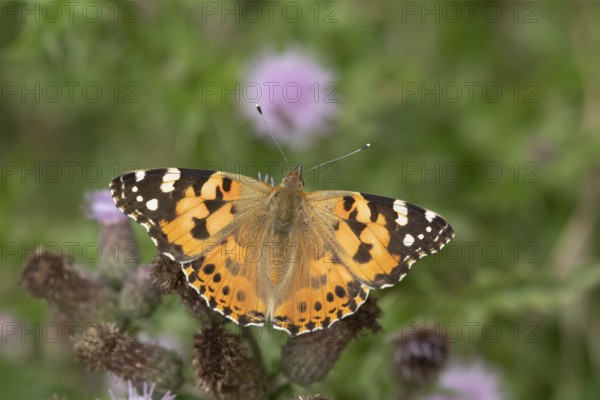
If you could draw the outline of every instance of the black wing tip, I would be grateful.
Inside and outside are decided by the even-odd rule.
[[[433,219],[433,221],[437,226],[441,227],[440,231],[440,235],[441,234],[450,238],[450,240],[454,238],[455,236],[455,232],[453,228],[447,220],[443,217],[439,215],[435,215],[437,216]]]

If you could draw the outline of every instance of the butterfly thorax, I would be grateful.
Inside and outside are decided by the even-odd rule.
[[[296,219],[300,213],[304,205],[306,199],[303,190],[303,179],[301,173],[301,165],[297,164],[295,168],[289,173],[285,175],[280,186],[276,187],[270,197],[270,212],[275,216],[273,228],[276,233],[286,235],[293,224],[297,223]]]

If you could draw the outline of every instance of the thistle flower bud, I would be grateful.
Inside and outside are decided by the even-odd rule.
[[[123,316],[130,319],[142,318],[151,314],[160,303],[161,298],[159,289],[151,277],[151,268],[148,266],[141,266],[130,272],[121,290],[119,297],[119,307]]]
[[[127,221],[123,223],[106,226],[100,225],[99,244],[101,251],[101,256],[98,265],[100,271],[107,280],[116,287],[120,287],[123,281],[133,268],[135,268],[139,263],[138,245],[134,238],[130,223]]]
[[[81,272],[75,269],[66,257],[52,253],[39,248],[35,253],[27,258],[22,269],[19,282],[31,296],[44,299],[55,307],[60,317],[66,320],[91,321],[115,319],[117,306],[117,295],[107,284],[100,280],[86,276]]]
[[[448,355],[449,347],[446,337],[437,330],[430,327],[419,327],[409,332],[404,332],[399,338],[394,341],[394,349],[392,355],[392,366],[395,374],[403,380],[407,384],[418,387],[424,386],[434,380],[444,365]]]
[[[180,359],[175,353],[157,345],[142,343],[131,337],[120,332],[114,324],[95,324],[88,326],[85,332],[76,342],[74,346],[77,359],[85,365],[88,370],[95,371],[103,370],[111,372],[123,379],[131,381],[135,387],[142,388],[145,383],[154,383],[157,391],[161,393],[169,391],[175,391],[181,384],[183,380],[182,373],[182,363]]]
[[[346,346],[364,330],[369,330],[376,333],[380,328],[376,319],[382,314],[374,299],[369,298],[358,310],[355,314],[345,318],[327,329],[301,335],[289,339],[282,349],[282,372],[294,382],[305,385],[322,380],[332,368]]]
[[[86,216],[99,222],[100,232],[99,238],[101,253],[99,268],[105,278],[116,287],[120,287],[132,268],[138,265],[139,259],[138,247],[128,218],[115,206],[109,189],[93,192],[89,192],[85,195],[87,206]]]
[[[206,304],[206,303],[194,289],[188,285],[180,265],[159,253],[152,264],[152,268],[151,277],[163,295],[174,293],[178,294],[181,302],[188,312],[195,316],[198,320],[204,323],[221,323],[228,322],[226,318],[216,312],[212,311]]]
[[[229,332],[225,331],[221,325],[207,324],[201,333],[195,335],[193,341],[193,359],[192,363],[198,384],[215,398],[221,400],[233,400],[237,399],[260,400],[267,398],[266,389],[266,377],[264,371],[256,360],[248,355],[248,351],[238,337]]]

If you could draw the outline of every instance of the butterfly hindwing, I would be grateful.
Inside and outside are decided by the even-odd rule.
[[[208,306],[236,322],[242,325],[262,325],[266,320],[266,305],[259,295],[258,275],[255,266],[239,256],[241,252],[240,245],[234,241],[234,236],[230,236],[227,240],[216,246],[199,258],[188,264],[183,264],[182,268],[189,284],[197,290],[199,294],[206,302]]]
[[[321,329],[329,328],[332,324],[342,318],[355,312],[364,302],[368,296],[369,288],[361,284],[350,272],[342,262],[337,258],[334,251],[325,251],[313,257],[312,252],[305,252],[303,257],[299,259],[295,267],[296,271],[284,298],[275,309],[272,318],[275,327],[286,331],[294,335]]]
[[[273,187],[252,178],[221,172],[201,170],[171,168],[133,171],[115,178],[110,185],[114,201],[119,209],[145,227],[152,239],[163,254],[180,263],[194,260],[227,233],[227,227],[232,224],[238,213],[242,213],[251,206],[253,200],[267,196]]]

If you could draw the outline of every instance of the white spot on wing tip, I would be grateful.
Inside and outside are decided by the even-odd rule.
[[[405,202],[400,200],[395,200],[393,204],[393,210],[397,213],[397,217],[396,221],[399,225],[404,226],[408,223],[408,211]]]
[[[406,234],[403,240],[403,242],[404,246],[409,247],[413,244],[415,240],[413,236],[409,234]]]
[[[163,177],[162,182],[160,186],[160,190],[164,193],[168,193],[174,191],[174,183],[180,179],[181,173],[179,169],[175,168],[169,168]]]
[[[158,200],[156,199],[151,199],[146,202],[146,206],[149,210],[154,211],[156,211],[158,208]]]
[[[140,195],[139,194],[136,198],[136,199],[138,202],[142,202],[143,201],[143,197]]]
[[[426,218],[428,222],[432,222],[434,218],[438,217],[436,216],[438,215],[433,212],[428,210],[425,213],[425,218]]]
[[[170,181],[168,182],[163,182],[160,186],[160,188],[161,192],[166,193],[172,192],[174,189],[174,181]]]
[[[144,179],[146,174],[144,170],[138,170],[140,171],[136,171],[135,174],[136,182],[138,182]]]

